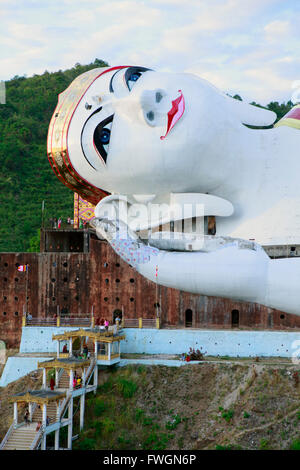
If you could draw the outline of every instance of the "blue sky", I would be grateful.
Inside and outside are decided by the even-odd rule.
[[[0,80],[7,80],[16,75],[30,75],[72,67],[77,62],[84,64],[92,62],[96,57],[105,60],[111,65],[129,64],[146,66],[161,71],[181,71],[194,73],[208,80],[225,92],[238,93],[247,101],[256,101],[264,105],[272,100],[287,101],[292,97],[296,80],[300,81],[300,0],[95,0],[0,0]]]

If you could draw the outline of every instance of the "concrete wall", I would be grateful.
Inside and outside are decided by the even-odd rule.
[[[52,353],[52,352],[56,354],[57,350],[57,341],[53,341],[52,338],[53,335],[62,334],[66,331],[78,330],[78,327],[37,327],[22,327],[22,334],[19,353]]]
[[[45,358],[46,357],[18,357],[14,356],[8,358],[0,380],[0,387],[4,387],[13,381],[17,380],[38,368],[38,362],[46,361],[50,359],[49,357]]]
[[[126,340],[121,343],[121,352],[125,353],[154,354],[180,354],[188,351],[190,347],[197,349],[211,356],[252,357],[260,356],[273,357],[292,357],[293,352],[299,349],[300,356],[300,332],[248,331],[184,330],[125,329]],[[299,342],[298,347],[295,341]]]
[[[146,329],[124,328],[126,339],[121,344],[121,352],[125,353],[154,354],[180,354],[188,351],[190,347],[200,350],[208,355],[217,356],[247,357],[264,356],[291,357],[296,347],[293,343],[300,340],[300,332],[270,331],[235,331],[217,330],[165,329],[160,330],[154,329]],[[67,330],[73,330],[77,328],[59,328],[23,327],[20,353],[29,353],[56,352],[57,342],[52,340],[52,335],[62,333]]]

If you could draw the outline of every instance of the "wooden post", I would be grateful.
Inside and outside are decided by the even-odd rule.
[[[25,327],[26,325],[26,313],[23,313],[22,320],[22,327]]]
[[[160,327],[160,319],[158,316],[156,319],[156,328],[159,329]]]
[[[139,328],[142,328],[142,318],[137,319],[139,320]]]

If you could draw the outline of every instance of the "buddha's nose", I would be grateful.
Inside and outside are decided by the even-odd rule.
[[[144,118],[147,124],[151,126],[157,126],[164,125],[167,113],[170,108],[170,100],[165,90],[161,89],[154,89],[152,90],[145,90],[141,93],[140,98],[140,103]]]

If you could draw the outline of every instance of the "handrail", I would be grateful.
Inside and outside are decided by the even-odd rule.
[[[67,411],[67,407],[70,399],[72,395],[72,390],[68,390],[65,398],[62,405],[59,421],[61,421],[64,417],[65,412]]]
[[[37,434],[34,439],[30,447],[30,450],[35,450],[38,446],[43,436],[44,432],[44,425],[42,425],[37,433]]]
[[[7,432],[0,445],[0,450],[2,450],[7,442],[10,436],[15,429],[15,423],[13,423],[9,428]]]
[[[85,381],[85,386],[88,385],[89,382],[92,375],[92,373],[96,364],[96,359],[93,355],[91,358],[91,362],[86,374]]]

